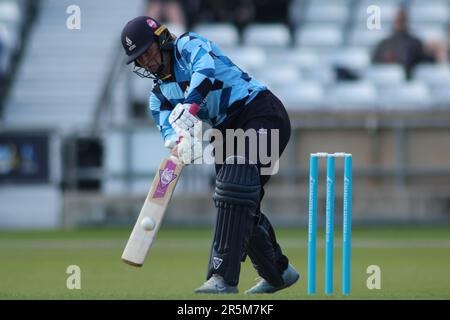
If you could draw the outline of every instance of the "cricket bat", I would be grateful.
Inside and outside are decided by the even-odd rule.
[[[168,205],[184,165],[175,156],[170,156],[162,160],[139,215],[136,223],[134,227],[121,257],[124,262],[130,265],[140,267],[142,266],[150,249],[161,224]],[[145,230],[141,224],[142,220],[147,217],[151,218],[155,224],[153,230]]]
[[[139,215],[122,255],[122,260],[126,263],[133,266],[141,267],[143,264],[151,247],[162,222],[165,212],[179,178],[184,165],[176,156],[169,156],[162,160]],[[154,223],[153,230],[145,230],[141,223],[144,218],[151,218]],[[200,107],[196,104],[192,104],[189,110],[191,114],[196,115]]]

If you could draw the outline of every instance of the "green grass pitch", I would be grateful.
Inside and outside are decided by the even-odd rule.
[[[212,233],[210,229],[170,229],[163,226],[143,268],[135,268],[121,262],[120,256],[131,229],[97,229],[66,231],[0,231],[0,299],[216,299],[422,299],[450,299],[450,227],[388,227],[354,228],[352,236],[352,292],[348,298],[341,295],[341,235],[336,231],[335,244],[335,295],[327,296],[323,295],[324,265],[324,251],[323,230],[319,230],[318,247],[317,296],[306,295],[307,259],[307,228],[276,229],[279,243],[301,275],[300,281],[292,287],[271,295],[247,296],[242,293],[256,282],[257,276],[248,258],[242,265],[239,287],[241,294],[225,296],[195,295],[191,292],[204,281]],[[69,290],[66,286],[67,275],[66,270],[69,265],[78,265],[81,269],[81,290]],[[381,267],[381,289],[369,290],[365,284],[369,275],[366,271],[371,264]]]

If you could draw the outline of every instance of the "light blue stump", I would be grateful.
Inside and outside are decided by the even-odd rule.
[[[352,154],[346,154],[344,160],[344,185],[343,220],[343,251],[342,274],[342,283],[343,281],[342,290],[343,294],[346,295],[350,294],[351,272],[350,268],[351,262],[351,223],[352,201]]]
[[[317,204],[318,182],[318,158],[315,154],[311,154],[310,159],[310,170],[309,193],[309,200],[308,223],[308,294],[316,294],[316,248],[317,226]]]
[[[333,266],[334,234],[334,194],[335,172],[335,159],[334,155],[328,155],[327,160],[327,168],[326,201],[326,218],[325,241],[325,294],[333,294]]]

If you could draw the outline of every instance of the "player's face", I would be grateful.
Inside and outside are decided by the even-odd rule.
[[[158,45],[155,43],[153,43],[146,52],[137,58],[136,60],[142,67],[151,72],[154,73],[157,71],[162,62],[161,61],[161,57]]]

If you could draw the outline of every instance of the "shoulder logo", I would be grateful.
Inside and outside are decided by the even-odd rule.
[[[150,19],[147,19],[147,23],[151,28],[156,29],[157,29],[158,26],[157,25],[154,20]]]
[[[132,41],[132,40],[127,37],[126,38],[126,42],[129,48],[127,49],[130,51],[134,50],[136,47],[135,43],[134,45]]]

